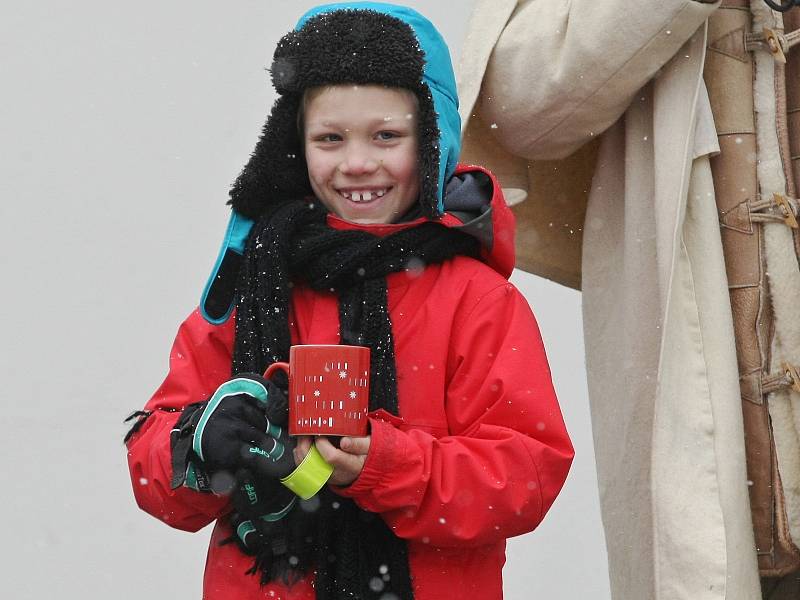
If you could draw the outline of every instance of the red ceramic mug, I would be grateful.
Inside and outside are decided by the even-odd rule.
[[[263,376],[268,379],[278,369],[285,370],[289,379],[289,435],[366,436],[368,429],[370,351],[368,347],[341,345],[295,345],[290,348],[289,363],[277,362],[270,365]]]

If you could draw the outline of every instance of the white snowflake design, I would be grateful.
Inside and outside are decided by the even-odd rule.
[[[319,397],[321,395],[320,390],[315,390],[314,392],[314,396],[317,397]]]
[[[347,372],[343,370],[339,372],[339,378],[341,379],[345,379],[347,376]]]
[[[351,399],[355,399],[357,395],[355,391],[351,391],[349,395]]]

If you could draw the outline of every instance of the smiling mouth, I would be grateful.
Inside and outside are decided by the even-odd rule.
[[[356,203],[369,202],[382,197],[393,188],[389,187],[385,187],[383,188],[364,189],[356,190],[337,190],[339,194],[346,199]]]

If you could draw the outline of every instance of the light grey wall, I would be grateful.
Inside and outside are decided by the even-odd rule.
[[[195,305],[218,248],[227,217],[226,191],[251,151],[273,97],[264,68],[279,36],[289,30],[301,12],[316,3],[304,1],[173,2],[87,2],[4,2],[0,7],[0,195],[0,241],[2,248],[3,397],[0,442],[4,544],[0,564],[4,596],[21,600],[47,598],[199,598],[208,530],[193,535],[172,530],[138,510],[133,500],[125,462],[122,418],[142,405],[164,376],[168,349],[178,324]],[[583,365],[578,294],[518,272],[514,279],[526,293],[540,320],[562,406],[579,455],[565,489],[545,523],[534,533],[511,541],[506,576],[506,598],[608,598],[605,551],[599,517]],[[430,0],[406,2],[425,13],[440,27],[457,56],[472,1],[442,3]]]

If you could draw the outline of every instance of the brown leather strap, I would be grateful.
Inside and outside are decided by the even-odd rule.
[[[784,174],[786,194],[775,193],[772,198],[763,199],[770,205],[764,207],[761,218],[777,223],[784,223],[796,232],[798,207],[795,199],[798,180],[798,164],[794,157],[797,155],[800,141],[800,123],[796,115],[800,98],[797,78],[800,73],[800,50],[796,47],[800,37],[796,10],[790,16],[787,12],[777,19],[776,35],[788,61],[782,62],[776,57],[774,79],[775,103],[775,128]],[[800,570],[800,551],[792,538],[787,512],[787,501],[783,486],[777,453],[773,453],[774,509],[772,529],[773,533],[773,549],[769,555],[758,558],[764,575],[785,575]],[[796,370],[792,365],[784,365],[782,372],[765,374],[762,383],[762,392],[767,402],[771,393],[782,391],[797,385]]]
[[[709,18],[709,47],[704,75],[715,119],[721,152],[711,161],[734,325],[745,434],[745,449],[754,533],[760,573],[764,575],[782,575],[800,567],[800,554],[790,539],[769,411],[768,393],[787,384],[786,374],[766,375],[769,371],[773,321],[763,250],[763,222],[784,222],[787,217],[780,211],[785,202],[775,197],[760,199],[756,163],[757,153],[754,98],[754,52],[769,51],[775,58],[776,81],[783,79],[783,65],[780,60],[790,53],[799,36],[786,37],[778,28],[751,32],[750,2],[746,0],[727,0]],[[778,121],[776,127],[787,131],[785,96],[781,86],[775,85]],[[787,172],[791,175],[788,136],[784,135],[780,150]],[[794,179],[787,183],[789,213],[793,214]]]
[[[800,184],[800,48],[794,46],[789,53],[790,63],[787,64],[786,73],[787,123],[789,135],[790,151],[790,159],[793,183]],[[784,15],[784,28],[788,35],[800,37],[800,9],[793,9]],[[800,229],[794,229],[794,235],[795,253],[800,257]],[[790,192],[790,196],[796,196],[797,192]]]
[[[772,54],[776,61],[783,63],[787,62],[787,55],[790,49],[800,43],[800,30],[796,30],[789,33],[785,33],[781,30],[765,27],[759,32],[752,32],[745,35],[745,46],[748,51],[766,50]]]
[[[785,363],[781,372],[763,376],[761,380],[761,390],[764,395],[777,391],[791,388],[800,393],[800,378],[799,367],[793,364]]]
[[[752,222],[765,222],[782,223],[794,229],[798,229],[798,222],[797,218],[800,213],[800,200],[781,194],[775,193],[772,198],[768,199],[759,198],[749,204],[749,217]]]

